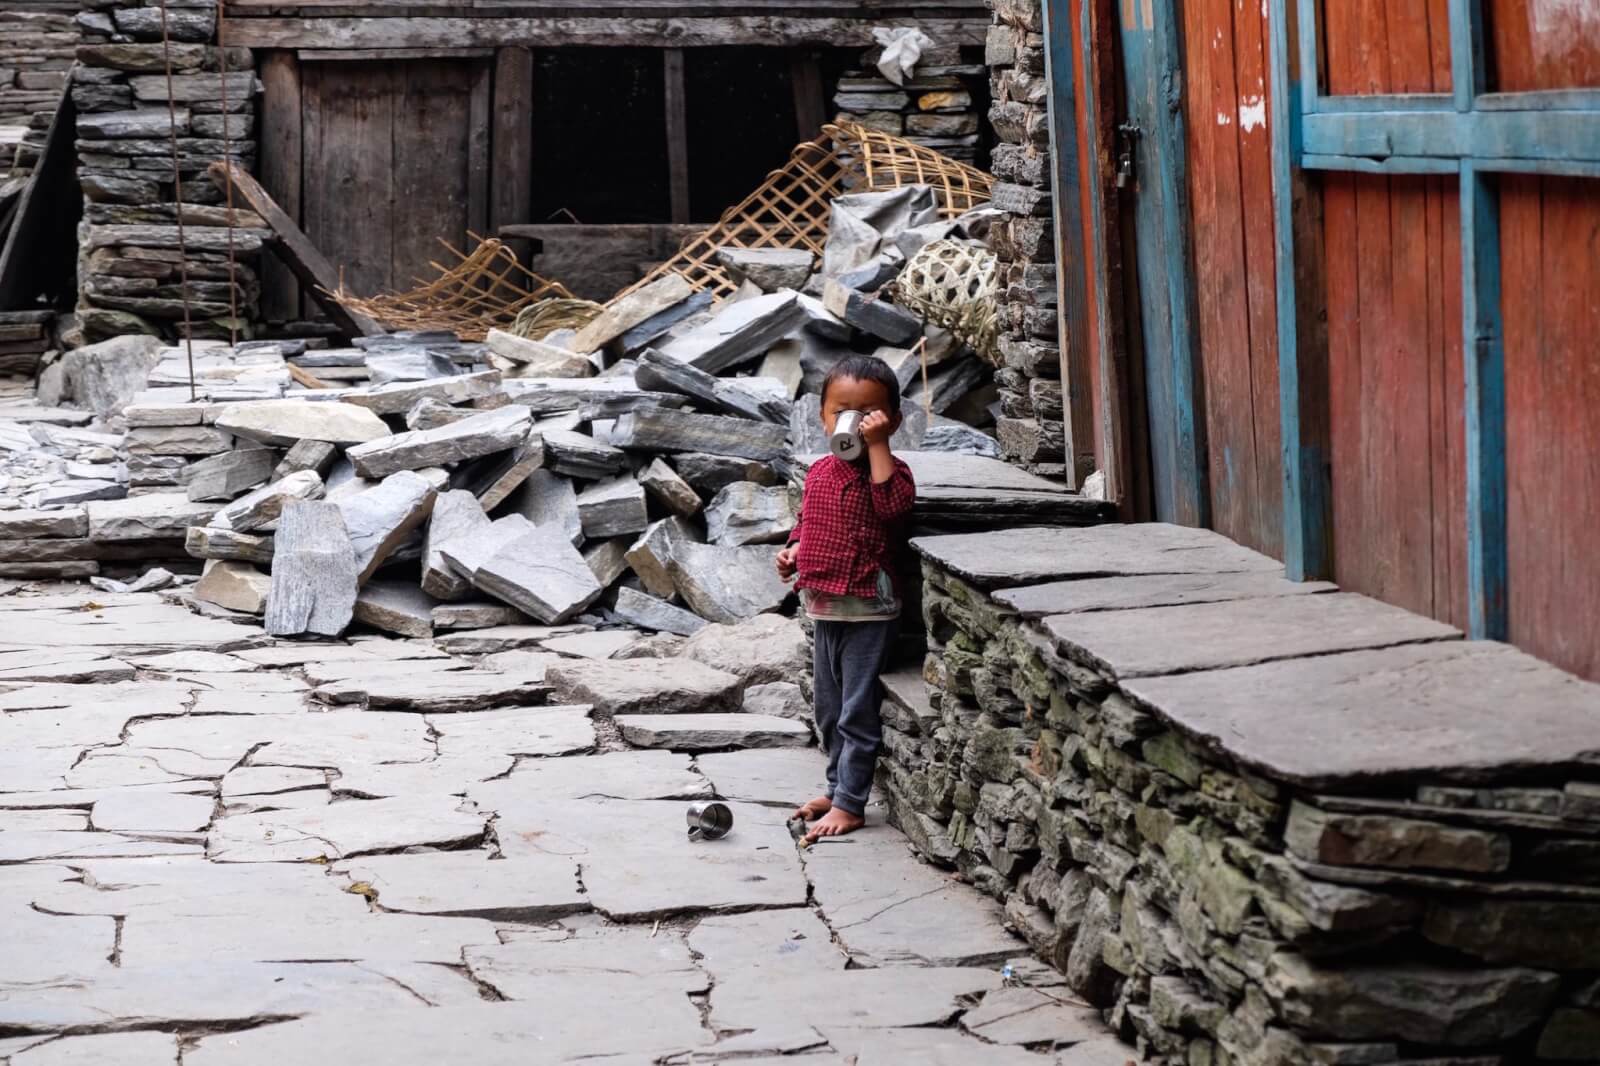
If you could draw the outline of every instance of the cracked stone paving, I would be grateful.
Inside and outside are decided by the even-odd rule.
[[[785,818],[823,783],[823,757],[804,731],[738,728],[744,678],[798,677],[803,663],[744,660],[739,685],[696,684],[690,661],[627,657],[628,631],[518,626],[429,641],[357,636],[345,642],[276,642],[253,625],[199,615],[154,593],[103,593],[72,585],[31,585],[0,596],[0,1064],[238,1065],[303,1061],[413,1063],[899,1063],[1121,1066],[1128,1056],[1055,972],[1033,960],[994,902],[917,858],[877,812],[857,836],[800,849]],[[719,842],[689,842],[683,816],[689,801],[718,797],[732,805],[736,828]]]

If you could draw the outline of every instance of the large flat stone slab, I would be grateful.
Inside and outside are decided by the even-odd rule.
[[[842,971],[848,959],[832,942],[830,930],[811,908],[794,908],[705,917],[688,933],[688,945],[700,958],[700,965],[719,982],[734,974],[761,971],[780,973],[805,973]]]
[[[370,885],[384,910],[421,914],[465,916],[520,922],[544,922],[590,909],[579,882],[577,864],[565,857],[541,856],[491,860],[487,851],[471,850],[409,855],[372,856],[342,863],[335,869],[352,883]]]
[[[711,1023],[718,1028],[755,1029],[793,1022],[849,1028],[892,1028],[942,1025],[963,1011],[967,999],[999,987],[1001,979],[997,968],[921,968],[913,972],[897,969],[846,970],[836,973],[779,974],[762,971],[736,975],[716,985],[711,994]]]
[[[374,412],[346,403],[284,399],[235,404],[223,408],[216,418],[216,427],[263,444],[286,447],[307,439],[339,445],[354,445],[391,435],[389,428]]]
[[[560,934],[523,936],[504,944],[466,950],[465,961],[473,976],[514,1001],[538,997],[552,978],[569,980],[606,979],[622,984],[653,986],[664,998],[705,992],[711,983],[707,975],[696,965],[682,936],[652,930],[645,926],[611,926],[573,923],[577,927],[562,930]]]
[[[553,624],[564,622],[578,614],[598,598],[604,590],[585,560],[562,531],[551,526],[538,526],[499,549],[474,573],[473,582],[479,589],[509,604],[538,621]]]
[[[546,678],[560,698],[590,703],[602,712],[616,715],[733,712],[741,706],[744,684],[740,677],[691,660],[643,658],[624,660],[562,662],[548,667]]]
[[[811,734],[806,724],[787,718],[744,713],[632,714],[619,717],[617,723],[627,741],[637,747],[660,748],[676,751],[713,751],[737,748],[800,747],[810,744]]]
[[[859,967],[989,966],[1026,951],[1026,944],[1005,930],[1003,911],[995,902],[950,874],[916,860],[900,832],[885,824],[870,825],[838,843],[830,842],[807,849],[803,858],[814,895],[837,939]]]
[[[744,804],[733,805],[735,828],[726,838],[708,842],[687,841],[682,801],[622,801],[591,799],[554,801],[499,812],[496,831],[504,855],[559,855],[575,858],[582,867],[584,885],[595,908],[614,919],[637,921],[692,911],[724,911],[804,905],[807,889],[795,848],[781,812]]]
[[[480,413],[436,428],[399,433],[352,447],[347,453],[359,476],[377,479],[401,471],[453,464],[516,448],[526,440],[531,419],[528,410],[514,405]]]
[[[810,654],[805,633],[798,620],[775,614],[760,614],[736,624],[712,624],[699,629],[685,642],[679,654],[688,659],[739,675],[749,686],[784,681],[798,683],[808,672]]]
[[[625,800],[710,798],[713,789],[707,778],[694,772],[688,755],[659,751],[617,751],[576,759],[545,759],[525,761],[503,780],[490,781],[472,788],[468,795],[482,810],[497,812],[531,808],[553,799],[603,798]]]
[[[1262,662],[1427,641],[1452,640],[1462,636],[1455,628],[1353,593],[1327,594],[1051,616],[1039,623],[1064,653],[1121,679],[1250,665]]]
[[[363,703],[370,708],[432,712],[463,712],[508,705],[541,703],[550,690],[540,673],[503,673],[471,670],[410,672],[390,669],[321,685],[311,693],[314,699],[333,704]]]
[[[539,757],[559,756],[589,750],[596,741],[589,706],[518,707],[504,710],[434,716],[429,718],[430,727],[438,736],[437,743],[441,758],[476,758],[505,755]]]
[[[271,585],[266,605],[265,630],[273,636],[339,636],[352,620],[361,568],[339,505],[322,501],[292,501],[285,506],[276,536]]]
[[[208,856],[215,862],[304,861],[320,857],[339,858],[367,852],[391,850],[414,845],[452,846],[472,842],[483,836],[485,817],[456,809],[459,801],[441,796],[343,802],[316,809],[272,812],[225,817],[216,822],[208,838]]]
[[[700,754],[695,762],[720,798],[783,807],[790,810],[814,797],[827,794],[826,768],[827,758],[821,751],[807,748],[774,748]]]
[[[924,557],[976,586],[987,589],[1032,585],[1062,579],[1157,574],[1208,574],[1256,571],[1281,572],[1281,563],[1241,546],[1212,531],[1158,523],[1134,525],[1105,525],[1081,528],[1036,527],[914,538],[911,546]]]
[[[324,916],[301,919],[290,913],[267,913],[256,915],[205,917],[178,917],[144,914],[126,920],[122,932],[122,957],[131,965],[158,965],[185,961],[276,962],[323,962],[356,961],[451,964],[457,961],[464,946],[496,942],[493,923],[479,919],[365,912],[336,918]],[[337,880],[328,886],[330,891],[339,891]]]
[[[1263,570],[1220,574],[1163,574],[1070,580],[1003,589],[994,593],[994,599],[1030,619],[1056,614],[1155,607],[1313,594],[1337,591],[1337,585],[1320,581],[1292,582],[1280,574]]]
[[[713,622],[732,624],[780,608],[794,591],[776,574],[774,561],[780,548],[759,546],[726,547],[694,543],[679,539],[673,542],[666,568],[676,591],[696,613]]]
[[[1535,768],[1554,774],[1564,769],[1591,773],[1600,760],[1600,689],[1508,646],[1485,642],[1448,642],[1410,645],[1178,676],[1134,679],[1125,686],[1135,699],[1201,742],[1273,778],[1316,789],[1342,790],[1419,779],[1477,784],[1519,780]]]

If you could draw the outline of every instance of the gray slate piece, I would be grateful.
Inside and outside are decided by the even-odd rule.
[[[513,405],[482,413],[435,429],[408,431],[350,448],[347,453],[358,475],[367,478],[381,478],[399,471],[452,464],[516,448],[526,441],[530,420],[529,412]]]
[[[810,277],[816,256],[807,249],[765,248],[748,248],[725,246],[717,248],[716,259],[738,281],[748,280],[765,292],[771,293],[784,289],[798,290],[804,287]]]
[[[56,510],[24,510],[0,511],[0,539],[48,538],[53,537],[82,537],[87,535],[89,528],[87,513],[83,508],[67,508]]]
[[[780,396],[764,393],[751,388],[740,379],[718,378],[689,364],[662,354],[654,349],[649,349],[640,355],[634,377],[642,387],[667,392],[677,392],[696,399],[702,404],[739,417],[782,424],[788,424],[790,404]]]
[[[613,435],[620,447],[655,452],[699,452],[740,457],[766,462],[781,458],[787,454],[787,426],[741,419],[661,409],[630,412],[619,417]]]
[[[476,571],[474,583],[479,589],[515,607],[536,620],[548,624],[563,622],[578,614],[599,598],[603,590],[585,561],[562,531],[547,526],[540,527],[511,542],[496,553]]]
[[[195,558],[238,561],[270,565],[274,550],[274,538],[270,535],[256,535],[206,526],[192,526],[187,530],[184,546],[186,553]]]
[[[657,457],[636,477],[649,495],[665,508],[682,517],[691,517],[702,509],[703,502],[697,492],[663,460]]]
[[[264,624],[267,633],[274,636],[339,636],[351,621],[358,590],[359,565],[339,506],[326,501],[294,501],[285,506],[276,535],[271,584]]]
[[[708,373],[716,374],[747,361],[758,358],[773,344],[807,320],[808,315],[795,292],[786,291],[756,297],[727,306],[704,325],[662,346],[663,354],[691,364]]]
[[[617,715],[713,712],[735,712],[741,708],[744,682],[737,676],[691,660],[642,658],[626,660],[565,661],[549,666],[545,676],[559,700],[592,704],[600,712]]]
[[[618,448],[599,442],[584,434],[569,430],[548,430],[543,432],[546,468],[555,473],[585,479],[599,479],[623,470],[627,465],[627,456]]]
[[[686,482],[703,498],[709,498],[726,485],[741,481],[750,481],[763,485],[781,484],[785,481],[772,466],[767,463],[736,456],[701,453],[684,453],[673,456],[672,466],[681,478]]]
[[[527,378],[513,379],[505,383],[507,391],[515,403],[527,407],[538,417],[582,410],[590,417],[608,417],[642,407],[681,407],[685,402],[684,396],[641,389],[630,374],[587,379]]]
[[[412,471],[401,471],[386,478],[377,486],[341,499],[338,503],[358,564],[359,583],[364,583],[377,569],[428,517],[435,499],[435,490],[427,479]]]
[[[669,273],[646,285],[613,301],[594,319],[580,329],[572,342],[572,350],[586,353],[600,350],[613,340],[633,328],[689,299],[694,292],[687,280],[679,274]]]
[[[496,399],[505,395],[500,373],[495,370],[413,383],[399,383],[368,390],[355,391],[345,394],[343,398],[346,403],[365,408],[378,415],[402,415],[421,399],[430,398],[449,404],[463,404],[476,401]]]
[[[1580,680],[1509,646],[1491,642],[1449,642],[1415,644],[1177,676],[1133,679],[1125,686],[1132,696],[1189,735],[1272,778],[1319,790],[1356,792],[1415,779],[1444,780],[1478,786],[1515,781],[1535,767],[1591,771],[1600,756],[1600,685]],[[1298,598],[1318,602],[1326,596]]]
[[[1268,570],[1217,574],[1161,574],[1070,580],[999,590],[993,599],[1014,609],[1025,618],[1039,618],[1049,615],[1093,611],[1129,609],[1313,594],[1337,591],[1337,585],[1321,581],[1294,582]]]
[[[690,714],[645,714],[620,716],[616,721],[629,744],[646,748],[663,748],[675,751],[711,751],[734,748],[794,747],[809,745],[811,738],[809,727],[795,720],[743,713],[694,713]]]
[[[545,452],[542,436],[536,431],[530,433],[521,445],[501,457],[487,459],[482,469],[474,471],[468,486],[485,512],[493,510],[522,485],[532,473],[544,464]]]
[[[508,515],[493,521],[486,526],[475,526],[464,535],[445,539],[439,545],[440,554],[455,573],[470,581],[484,564],[505,545],[531,532],[537,527],[522,515]]]
[[[265,444],[286,447],[305,439],[318,440],[340,445],[357,444],[390,435],[388,427],[371,411],[343,402],[286,399],[233,404],[222,409],[216,420],[216,428]]]
[[[643,531],[649,524],[644,489],[630,474],[621,475],[591,484],[575,496],[583,535],[587,539],[609,538]]]
[[[329,442],[305,439],[291,445],[271,475],[274,481],[302,470],[314,470],[321,476],[326,476],[338,455],[338,448]]]
[[[677,592],[695,613],[714,622],[733,623],[779,608],[790,596],[793,589],[777,575],[774,561],[778,549],[774,547],[725,547],[677,541],[673,546],[668,568]]]
[[[708,539],[717,545],[731,546],[784,542],[794,527],[797,519],[787,486],[763,487],[751,482],[740,482],[724,487],[705,508],[705,515]]]
[[[268,483],[222,507],[209,522],[212,526],[242,532],[252,532],[276,521],[286,501],[297,499],[315,499],[323,494],[323,480],[313,471],[301,471],[277,481]]]
[[[436,497],[425,534],[422,566],[421,589],[431,596],[446,600],[461,599],[470,592],[470,583],[453,569],[445,559],[441,547],[456,537],[469,536],[490,526],[491,521],[472,492],[461,490],[454,490],[440,494]]]
[[[991,377],[991,368],[975,357],[969,357],[941,367],[931,373],[927,390],[929,397],[928,404],[934,413],[943,414],[970,392],[984,384]],[[920,377],[905,396],[919,406],[924,403]]]
[[[355,604],[353,614],[355,620],[378,629],[405,637],[430,639],[433,632],[431,612],[435,604],[433,599],[409,581],[387,580],[369,581],[360,591]]]
[[[984,589],[1032,585],[1063,578],[1161,574],[1209,574],[1239,572],[1281,572],[1281,564],[1211,531],[1159,523],[1124,526],[1104,525],[1085,528],[1039,527],[915,538],[911,546],[927,559]],[[924,484],[918,476],[919,493]]]
[[[670,561],[677,543],[695,540],[693,529],[683,519],[673,516],[651,524],[644,533],[627,551],[626,558],[633,571],[651,594],[666,599],[676,595],[676,587],[670,571]]]
[[[583,557],[601,585],[608,588],[628,570],[626,553],[633,542],[632,536],[619,536],[596,542],[585,546],[582,551]]]
[[[831,279],[824,287],[823,303],[827,310],[857,328],[890,344],[910,345],[922,334],[922,322],[920,318],[891,304],[886,300],[865,295]]]
[[[153,493],[124,499],[91,501],[87,506],[89,539],[98,542],[173,539],[185,537],[188,527],[206,524],[217,509],[215,504],[189,501],[184,495],[173,493]]]
[[[694,293],[687,299],[654,315],[628,330],[614,341],[612,347],[626,356],[631,356],[666,334],[675,326],[710,307],[714,295],[707,289]]]
[[[651,595],[624,586],[618,589],[612,613],[623,621],[644,629],[688,636],[704,628],[708,623],[697,615]]]
[[[186,486],[186,494],[191,501],[231,500],[245,490],[266,480],[271,476],[277,461],[276,452],[266,448],[243,448],[209,457],[191,464],[183,470],[179,480]]]
[[[531,473],[522,486],[511,499],[510,508],[536,526],[552,526],[562,531],[574,545],[581,544],[583,537],[582,519],[578,509],[576,492],[571,482],[548,469],[540,469]]]
[[[1039,623],[1063,653],[1123,679],[1249,665],[1262,662],[1424,641],[1457,639],[1462,635],[1455,628],[1355,594],[1333,593],[1327,595],[1286,597],[1181,606],[1049,616]]]

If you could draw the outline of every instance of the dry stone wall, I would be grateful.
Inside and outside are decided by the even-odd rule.
[[[0,187],[10,178],[20,178],[30,172],[37,158],[48,125],[67,82],[78,37],[74,19],[78,6],[77,0],[27,0],[21,3],[8,3],[0,12]],[[6,193],[0,188],[0,201]]]
[[[890,676],[880,786],[895,820],[927,855],[1003,901],[1011,925],[1152,1062],[1175,1064],[1502,1064],[1600,1062],[1600,771],[1592,759],[1600,722],[1600,690],[1501,644],[1459,641],[1453,630],[1357,596],[1289,584],[1261,558],[1205,532],[1137,526],[922,538],[929,651],[925,672]]]
[[[231,247],[224,193],[206,174],[209,164],[230,155],[251,169],[255,155],[256,95],[260,90],[249,49],[216,47],[216,6],[203,0],[168,3],[167,24],[173,70],[169,92],[159,8],[123,1],[79,17],[83,35],[72,92],[77,111],[78,176],[86,201],[80,235],[79,316],[84,340],[95,341],[130,332],[174,337],[182,333],[187,295],[193,337],[228,337],[230,318],[236,314],[241,328],[257,317],[259,283],[256,267],[264,233],[262,220],[247,210],[235,210]],[[175,182],[172,133],[176,130],[177,178]],[[185,233],[180,251],[179,212]]]
[[[924,51],[911,77],[898,86],[876,68],[882,49],[873,48],[863,54],[860,69],[848,71],[839,80],[833,101],[838,117],[876,131],[903,137],[950,157],[982,167],[987,165],[987,154],[981,129],[983,108],[988,95],[985,64],[978,62],[975,49],[937,45]]]
[[[1009,214],[1005,221],[991,229],[989,244],[1001,262],[1000,348],[1005,366],[996,374],[1000,404],[997,435],[1008,458],[1036,473],[1059,478],[1065,475],[1065,438],[1050,179],[1050,151],[1042,19],[1039,0],[993,0],[994,23],[987,38],[986,61],[991,73],[992,95],[989,117],[997,141],[991,167],[998,180],[991,203]]]

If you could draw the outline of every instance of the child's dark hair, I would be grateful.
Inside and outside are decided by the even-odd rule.
[[[845,380],[868,381],[881,385],[886,393],[889,413],[899,414],[901,407],[901,388],[896,374],[886,362],[874,356],[852,355],[833,365],[825,376],[821,392],[821,399],[825,401],[829,388],[837,381]]]

